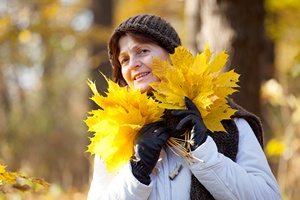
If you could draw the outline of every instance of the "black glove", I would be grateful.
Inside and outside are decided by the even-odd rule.
[[[142,183],[148,185],[150,184],[150,175],[156,164],[160,154],[162,148],[169,136],[170,129],[167,127],[163,121],[158,121],[160,122],[156,122],[149,124],[145,125],[138,133],[136,139],[136,152],[135,159],[131,160],[132,172],[135,177]]]
[[[207,129],[204,123],[201,115],[198,109],[188,97],[184,97],[184,101],[187,108],[187,110],[174,110],[170,113],[175,117],[180,117],[181,119],[175,129],[175,132],[180,135],[183,135],[187,129],[191,131],[191,135],[190,139],[194,142],[191,145],[191,150],[193,151],[199,146],[205,142],[207,137]]]

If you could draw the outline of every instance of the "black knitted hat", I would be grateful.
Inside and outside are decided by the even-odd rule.
[[[114,38],[117,34],[124,33],[129,30],[133,30],[148,35],[156,41],[161,47],[165,49],[170,53],[174,53],[174,49],[178,46],[181,45],[181,41],[177,33],[173,27],[167,22],[165,20],[158,16],[147,14],[137,15],[129,18],[124,21],[116,27],[112,34],[108,44],[108,52],[110,61],[113,67],[114,60],[110,47],[115,42]]]

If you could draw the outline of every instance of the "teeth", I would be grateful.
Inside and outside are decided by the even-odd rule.
[[[139,75],[135,77],[135,81],[136,80],[140,78],[149,74],[151,72],[144,72],[146,73],[139,74]]]

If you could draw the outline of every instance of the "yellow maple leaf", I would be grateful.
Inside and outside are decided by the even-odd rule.
[[[93,154],[98,154],[105,163],[107,171],[111,173],[116,172],[128,162],[133,155],[135,142],[134,141],[136,135],[140,128],[146,124],[160,120],[163,113],[164,109],[159,106],[159,103],[145,93],[141,93],[140,90],[134,90],[133,87],[128,88],[126,87],[121,87],[107,78],[102,74],[105,78],[108,84],[108,89],[106,96],[102,96],[97,90],[96,86],[92,81],[88,80],[88,84],[93,92],[93,96],[91,98],[100,108],[89,112],[89,115],[85,121],[88,127],[88,131],[93,132],[94,136],[90,138],[91,142],[87,151]]]
[[[4,184],[2,183],[15,184],[16,182],[17,173],[13,172],[8,172],[5,170],[6,166],[0,165],[0,185]]]
[[[154,70],[152,72],[162,81],[151,83],[151,87],[155,90],[154,95],[161,102],[160,107],[167,109],[181,109],[185,108],[183,97],[186,96],[192,100],[199,110],[202,116],[204,122],[208,129],[213,132],[218,131],[226,131],[220,121],[228,119],[237,111],[227,106],[227,97],[236,91],[239,75],[232,70],[232,71],[221,73],[221,71],[226,63],[229,56],[224,51],[217,54],[215,58],[211,61],[212,52],[207,44],[203,53],[199,54],[195,57],[182,46],[180,46],[175,49],[175,53],[170,55],[171,63],[165,60],[154,58],[153,61]]]

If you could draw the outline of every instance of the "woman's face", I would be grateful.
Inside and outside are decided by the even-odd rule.
[[[121,65],[121,72],[125,80],[129,86],[133,86],[135,90],[136,89],[140,89],[141,93],[146,92],[151,93],[152,88],[148,85],[151,83],[160,80],[152,72],[153,68],[152,63],[152,58],[160,58],[164,60],[170,60],[169,53],[158,45],[151,43],[142,43],[138,42],[131,37],[127,35],[120,37],[119,43],[120,53],[118,59]]]

